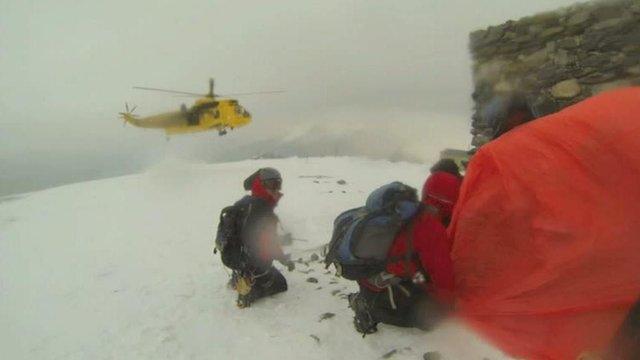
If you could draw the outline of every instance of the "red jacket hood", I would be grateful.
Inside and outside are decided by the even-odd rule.
[[[449,173],[441,171],[437,171],[428,177],[423,186],[422,191],[422,202],[436,207],[440,212],[443,217],[450,217],[457,200],[462,180],[458,177]]]

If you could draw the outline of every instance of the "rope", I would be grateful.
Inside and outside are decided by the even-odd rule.
[[[396,310],[397,308],[397,307],[394,300],[392,286],[388,286],[390,287],[387,287],[388,291],[389,301],[393,310]]]
[[[404,294],[406,297],[410,297],[411,294],[410,294],[409,290],[402,286],[401,284],[397,284],[397,285]]]

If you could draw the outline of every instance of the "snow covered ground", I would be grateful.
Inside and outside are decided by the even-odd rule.
[[[378,333],[363,338],[352,329],[352,314],[343,296],[356,289],[353,283],[328,274],[321,263],[309,260],[330,237],[332,221],[339,212],[362,204],[370,190],[394,179],[419,188],[429,170],[427,165],[345,158],[296,158],[213,164],[187,164],[177,161],[166,161],[142,174],[69,185],[37,192],[0,198],[0,345],[3,359],[371,359],[385,357],[393,359],[421,359],[424,352],[438,351],[444,359],[506,359],[504,355],[487,345],[459,324],[451,321],[428,333],[380,325]],[[290,291],[253,304],[248,310],[235,307],[235,293],[225,287],[228,277],[217,256],[212,255],[213,238],[219,210],[244,195],[241,180],[263,165],[277,167],[283,174],[285,195],[277,209],[284,226],[297,240],[286,250],[301,261],[293,272],[286,274]],[[336,316],[321,320],[326,312]],[[306,281],[313,276],[318,283]]]

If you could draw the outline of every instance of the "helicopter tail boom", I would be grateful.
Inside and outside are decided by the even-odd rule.
[[[124,124],[129,123],[135,126],[141,126],[140,122],[137,120],[139,120],[136,116],[131,113],[127,112],[123,112],[119,113],[120,117],[124,122]]]
[[[156,128],[179,127],[188,125],[187,119],[188,115],[185,111],[176,111],[164,113],[157,115],[145,117],[140,117],[132,113],[135,108],[129,110],[128,104],[125,104],[125,112],[121,112],[120,116],[125,123],[129,123],[135,126],[145,128]]]

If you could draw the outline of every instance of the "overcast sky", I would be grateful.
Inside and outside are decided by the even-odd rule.
[[[419,144],[431,144],[430,150],[443,147],[468,147],[471,85],[468,32],[576,2],[572,0],[427,0],[217,1],[213,0],[137,1],[0,0],[0,195],[46,187],[63,183],[136,172],[168,156],[205,161],[225,161],[270,152],[284,140],[289,153],[300,151],[301,155],[354,153],[419,161],[434,158]],[[178,108],[182,102],[191,103],[192,99],[132,90],[132,86],[150,86],[205,93],[208,77],[215,77],[218,93],[285,90],[284,94],[240,98],[241,102],[253,115],[255,123],[220,139],[214,132],[172,138],[167,142],[162,132],[123,126],[116,113],[123,110],[125,101],[139,105],[136,114],[145,115]],[[349,142],[359,133],[371,139],[352,146]]]

